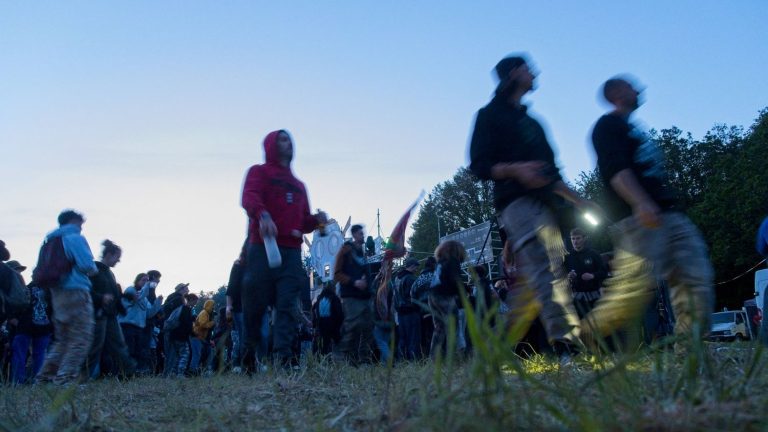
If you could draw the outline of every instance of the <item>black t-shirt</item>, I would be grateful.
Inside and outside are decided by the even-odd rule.
[[[618,221],[632,215],[631,207],[613,190],[609,181],[619,172],[626,169],[631,169],[640,185],[662,210],[668,210],[679,206],[677,194],[674,189],[669,186],[662,151],[645,134],[620,115],[612,113],[601,117],[595,125],[592,134],[592,140],[597,156],[597,162],[602,178],[607,190],[607,197],[606,210],[611,218]]]
[[[497,97],[478,112],[470,146],[470,170],[480,179],[491,180],[491,169],[495,164],[534,161],[545,161],[549,166],[541,173],[554,181],[563,180],[555,163],[554,154],[541,124],[529,115],[525,106],[516,107]],[[497,210],[501,211],[510,203],[523,196],[531,196],[546,201],[551,200],[551,185],[535,190],[529,190],[512,178],[502,180],[494,180],[494,204]]]

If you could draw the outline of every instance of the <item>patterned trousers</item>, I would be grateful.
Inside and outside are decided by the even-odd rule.
[[[707,253],[707,248],[697,228],[682,212],[666,212],[661,215],[662,223],[659,228],[651,229],[640,226],[633,217],[626,218],[616,224],[613,231],[615,250],[613,277],[607,280],[604,294],[595,307],[582,321],[582,330],[598,336],[608,335],[625,323],[640,319],[648,304],[654,297],[657,280],[667,280],[670,288],[671,301],[676,319],[675,332],[684,334],[692,332],[694,326],[699,326],[702,335],[709,331],[709,322],[713,307],[713,271]]]
[[[510,291],[507,302],[510,308],[509,317],[513,323],[519,320],[531,321],[524,323],[526,328],[538,315],[545,328],[550,343],[561,342],[574,343],[579,338],[579,322],[569,290],[564,263],[565,248],[559,226],[552,212],[541,202],[529,197],[523,197],[514,201],[504,208],[499,217],[500,226],[504,229],[513,251],[517,272],[517,284]],[[530,312],[531,308],[537,306],[541,308],[539,314]]]
[[[86,360],[93,340],[94,332],[94,322],[92,300],[88,290],[51,288],[51,295],[53,314],[54,340],[51,344],[43,366],[37,376],[37,380],[43,382],[53,382],[59,384],[64,384],[78,380],[82,365]]]

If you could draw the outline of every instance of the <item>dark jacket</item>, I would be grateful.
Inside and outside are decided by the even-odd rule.
[[[571,251],[565,258],[566,271],[575,271],[576,277],[572,279],[570,284],[571,288],[574,292],[586,292],[599,290],[603,281],[607,276],[607,268],[599,254],[593,250],[588,248],[584,248],[580,251]],[[584,273],[592,273],[596,278],[586,281],[581,278]]]
[[[186,305],[182,307],[181,313],[179,317],[179,326],[171,331],[171,339],[175,341],[187,341],[192,334],[193,329],[194,319],[191,308]]]
[[[312,319],[314,328],[318,330],[321,335],[331,337],[336,339],[340,337],[342,324],[344,319],[343,311],[341,301],[332,288],[325,288],[317,298],[312,308]],[[328,316],[320,316],[322,315],[330,315]]]
[[[348,297],[352,298],[369,299],[374,288],[371,285],[369,267],[362,246],[359,248],[350,242],[345,242],[337,254],[335,261],[334,274],[334,281],[340,284],[340,296],[344,298]],[[364,277],[368,284],[367,288],[361,289],[354,286],[354,282]]]
[[[242,264],[240,260],[234,262],[231,268],[228,285],[227,284],[226,296],[232,298],[232,309],[233,313],[238,313],[242,312],[242,282],[245,269],[245,264]]]
[[[554,159],[554,155],[543,128],[537,121],[528,115],[526,106],[516,107],[497,96],[477,114],[470,146],[470,170],[482,180],[492,180],[491,169],[496,163],[508,163],[532,161],[543,161],[549,164],[549,168],[542,172],[554,181],[562,180]],[[494,203],[497,210],[501,211],[510,203],[516,199],[525,196],[533,196],[544,201],[552,200],[551,185],[531,191],[515,180],[506,179],[504,180],[494,180]]]
[[[417,278],[414,274],[404,269],[399,272],[394,281],[395,309],[400,314],[416,313],[420,311],[419,306],[413,302],[412,293],[412,288]]]
[[[94,311],[96,317],[107,316],[113,317],[119,314],[124,315],[126,311],[120,300],[122,295],[116,281],[113,273],[109,267],[101,262],[95,262],[98,273],[90,277],[92,286],[91,293]],[[107,294],[111,294],[113,299],[111,303],[105,307],[103,304],[103,297]]]
[[[178,292],[174,292],[167,297],[164,302],[162,307],[162,311],[165,318],[168,318],[173,311],[184,303],[182,294]]]

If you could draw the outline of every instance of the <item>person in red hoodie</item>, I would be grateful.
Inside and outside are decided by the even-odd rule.
[[[264,140],[265,163],[252,166],[247,172],[242,193],[242,205],[249,217],[249,240],[247,250],[246,268],[243,278],[242,304],[244,319],[245,346],[244,367],[249,369],[254,367],[256,349],[262,336],[260,330],[263,316],[268,305],[273,305],[276,313],[273,325],[273,350],[278,360],[286,367],[292,358],[292,346],[296,331],[297,323],[293,313],[304,278],[301,256],[302,234],[311,232],[319,226],[328,222],[325,213],[311,214],[306,188],[293,174],[290,167],[293,156],[293,141],[286,130],[278,130],[268,134]],[[281,264],[275,268],[269,268],[263,237],[275,237],[281,257]]]

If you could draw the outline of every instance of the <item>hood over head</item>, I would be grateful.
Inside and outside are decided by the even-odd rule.
[[[266,136],[263,142],[265,154],[265,160],[266,164],[271,165],[279,165],[280,163],[279,151],[277,145],[277,140],[278,136],[281,132],[287,134],[290,138],[290,134],[285,130],[281,129],[281,130],[272,131]]]
[[[213,300],[206,300],[206,302],[204,304],[204,310],[210,314],[212,313],[215,305],[215,301]]]

